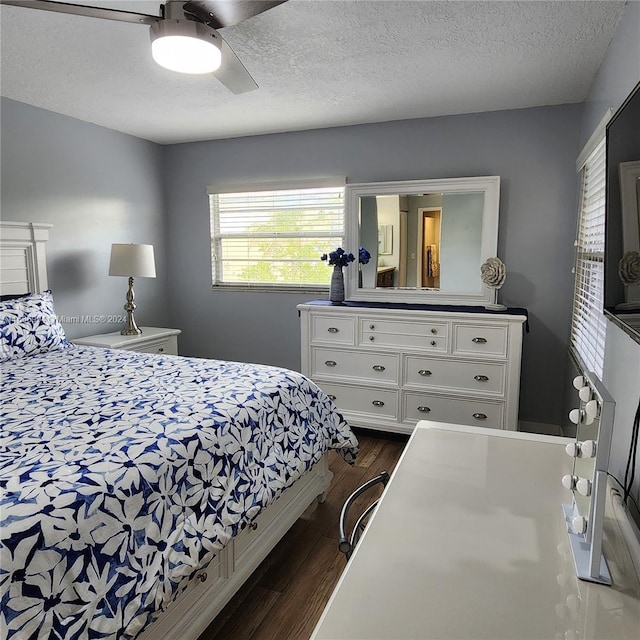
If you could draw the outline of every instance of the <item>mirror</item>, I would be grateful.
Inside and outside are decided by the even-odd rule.
[[[572,503],[563,505],[571,548],[578,577],[588,581],[611,585],[611,576],[602,549],[604,516],[607,486],[607,477],[615,408],[615,402],[594,373],[586,372],[574,379],[573,383],[578,392],[580,403],[579,408],[573,409],[569,415],[570,420],[578,427],[575,442],[568,444],[565,451],[574,458],[572,473],[561,478],[563,486],[572,491]]]
[[[495,302],[495,290],[482,284],[479,268],[487,258],[497,256],[497,244],[500,177],[496,176],[481,177],[352,184],[346,186],[347,237],[346,244],[356,256],[361,245],[372,255],[369,262],[347,271],[347,300],[357,300],[437,304],[483,305]]]

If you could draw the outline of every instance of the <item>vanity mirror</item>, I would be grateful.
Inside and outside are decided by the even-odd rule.
[[[574,459],[572,474],[563,477],[562,484],[572,492],[572,503],[563,505],[569,539],[577,575],[580,579],[610,585],[611,577],[607,563],[602,551],[604,515],[608,468],[615,407],[615,402],[595,374],[589,372],[575,378],[573,383],[578,392],[580,406],[570,412],[569,419],[577,425],[576,440],[566,447],[567,454]]]
[[[352,184],[347,185],[345,193],[347,218],[346,246],[357,256],[359,247],[365,247],[372,256],[369,262],[347,272],[347,299],[352,300],[433,304],[482,305],[495,303],[496,291],[482,283],[480,267],[485,260],[497,255],[500,176],[479,177]]]

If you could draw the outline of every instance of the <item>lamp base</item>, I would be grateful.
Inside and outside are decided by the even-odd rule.
[[[139,335],[143,332],[137,325],[134,318],[132,310],[127,310],[127,319],[124,328],[120,331],[121,335]]]
[[[143,332],[136,324],[133,313],[136,307],[134,300],[134,293],[133,288],[134,278],[129,276],[128,289],[126,297],[126,303],[123,307],[127,314],[125,326],[120,333],[123,335],[139,335]]]
[[[119,333],[122,335],[140,335],[142,332],[142,330],[136,326],[133,328],[128,327],[128,325]]]

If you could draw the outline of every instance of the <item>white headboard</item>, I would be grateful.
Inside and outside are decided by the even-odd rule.
[[[0,295],[17,294],[32,292],[38,292],[48,289],[45,248],[45,244],[49,237],[49,230],[52,224],[0,221]]]

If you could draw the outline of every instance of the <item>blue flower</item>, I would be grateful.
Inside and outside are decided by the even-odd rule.
[[[355,256],[351,253],[347,253],[339,246],[335,251],[331,252],[327,255],[322,253],[321,260],[326,261],[328,260],[328,265],[336,265],[340,267],[346,267],[351,262],[355,261]]]
[[[367,249],[360,245],[359,250],[359,254],[358,259],[359,263],[363,264],[367,264],[370,260],[371,259],[371,255]]]

